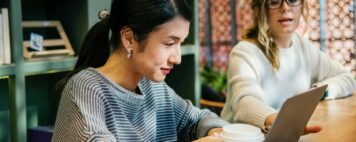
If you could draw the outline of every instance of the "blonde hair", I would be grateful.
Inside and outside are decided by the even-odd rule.
[[[267,58],[271,64],[274,70],[277,71],[280,67],[280,63],[278,58],[279,54],[279,50],[276,45],[272,38],[270,28],[268,24],[268,17],[266,3],[267,0],[252,0],[252,7],[255,13],[254,14],[254,23],[251,28],[247,29],[243,35],[242,37],[243,39],[252,40],[254,41]],[[309,13],[308,8],[308,4],[307,0],[301,0],[303,1],[302,8],[302,16],[305,22],[307,22],[308,14]]]

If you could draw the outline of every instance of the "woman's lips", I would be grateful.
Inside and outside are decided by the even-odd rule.
[[[293,20],[294,19],[288,18],[284,18],[277,21],[280,23],[282,24],[280,25],[287,26],[288,26],[292,24]]]
[[[168,75],[172,69],[168,68],[161,68],[162,73],[166,75]]]

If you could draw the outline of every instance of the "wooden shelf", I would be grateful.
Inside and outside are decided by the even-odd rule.
[[[202,106],[213,107],[221,108],[222,109],[224,107],[225,103],[224,102],[220,102],[212,101],[204,99],[200,99],[200,103]]]
[[[11,64],[7,65],[0,65],[0,78],[7,76],[9,76],[14,75],[15,69],[15,64]]]
[[[44,58],[33,60],[27,60],[24,65],[25,67],[25,73],[28,77],[28,75],[45,74],[49,73],[67,71],[72,70],[75,65],[76,61],[77,61],[77,57],[66,57],[64,58]]]

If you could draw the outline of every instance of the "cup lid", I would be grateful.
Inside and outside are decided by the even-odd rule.
[[[224,135],[220,135],[220,137],[221,137],[223,141],[230,142],[236,142],[234,141],[239,142],[261,142],[265,139],[263,135],[262,136],[254,137],[225,137]]]
[[[233,124],[224,126],[223,129],[222,135],[223,137],[232,138],[237,138],[252,137],[256,138],[263,137],[263,133],[262,133],[260,128],[251,125],[238,123],[237,124]]]

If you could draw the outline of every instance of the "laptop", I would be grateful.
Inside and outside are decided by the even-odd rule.
[[[324,85],[322,86],[313,88],[305,92],[287,99],[283,104],[271,129],[268,133],[265,139],[265,142],[297,142],[302,134],[310,118],[321,99],[328,85]]]

